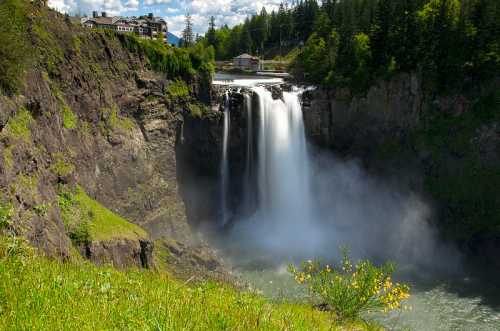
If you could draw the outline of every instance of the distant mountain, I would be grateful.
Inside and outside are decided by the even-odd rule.
[[[179,46],[180,38],[170,32],[168,32],[167,39],[168,39],[168,43],[171,45]]]

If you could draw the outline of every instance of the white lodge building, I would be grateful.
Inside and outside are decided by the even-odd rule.
[[[234,58],[233,61],[234,68],[245,70],[257,71],[262,70],[262,64],[261,60],[257,57],[255,57],[245,53],[239,56]]]
[[[93,17],[84,17],[80,20],[82,25],[88,28],[94,28],[109,29],[123,33],[135,33],[143,38],[157,39],[160,35],[164,38],[164,42],[167,42],[168,25],[162,18],[154,17],[152,13],[146,16],[126,18],[128,17],[110,17],[103,11],[100,17],[97,12],[93,12]]]

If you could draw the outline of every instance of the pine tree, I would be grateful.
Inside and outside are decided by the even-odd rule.
[[[417,9],[415,0],[399,0],[396,4],[394,14],[395,22],[391,25],[390,38],[390,42],[392,53],[394,54],[398,68],[403,71],[411,71],[415,69],[417,64],[418,54],[417,55],[419,41],[417,21]]]
[[[183,47],[189,47],[193,45],[194,43],[194,36],[193,31],[192,18],[190,14],[188,12],[185,17],[185,28],[183,31],[182,35],[183,43]]]
[[[391,25],[392,11],[392,0],[379,0],[375,13],[374,22],[372,26],[370,39],[372,44],[372,68],[377,71],[379,70],[386,71],[390,61],[390,51],[389,34]]]
[[[216,42],[217,44],[216,36],[215,21],[215,17],[211,15],[209,23],[209,28],[206,37],[208,45],[214,46],[215,49],[216,47]]]
[[[241,33],[240,44],[240,50],[243,52],[250,53],[248,54],[252,53],[253,45],[251,35],[249,29],[248,19],[245,25],[244,23],[243,29]]]

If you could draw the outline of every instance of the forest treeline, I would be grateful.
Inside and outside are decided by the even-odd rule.
[[[498,75],[500,64],[500,1],[496,0],[324,0],[320,3],[315,0],[301,0],[290,6],[282,4],[277,11],[267,12],[264,8],[260,13],[246,19],[244,23],[231,28],[224,26],[216,29],[216,23],[212,17],[207,34],[200,41],[213,46],[218,60],[226,60],[245,52],[268,57],[294,50],[293,69],[297,78],[314,83],[350,87],[356,91],[363,91],[377,78],[389,76],[397,71],[416,71],[422,74],[426,87],[440,93],[455,92]]]

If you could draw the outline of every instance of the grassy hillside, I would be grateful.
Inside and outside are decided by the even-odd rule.
[[[63,221],[70,236],[77,243],[95,240],[100,241],[112,240],[118,238],[134,240],[142,238],[147,238],[146,232],[138,226],[131,223],[106,208],[96,201],[92,199],[85,193],[81,187],[78,187],[75,193],[69,192],[64,192],[59,194],[59,205],[62,212]]]
[[[364,323],[354,323],[342,326],[336,325],[330,314],[315,310],[308,306],[285,304],[274,304],[255,294],[238,291],[228,286],[207,282],[190,286],[175,280],[166,274],[138,271],[119,272],[111,268],[100,267],[78,260],[68,263],[63,263],[36,256],[18,239],[2,237],[0,247],[0,329],[11,330],[206,330],[366,330]]]

